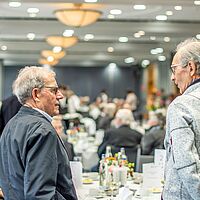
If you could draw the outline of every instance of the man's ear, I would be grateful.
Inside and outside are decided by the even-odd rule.
[[[40,101],[39,96],[40,96],[39,93],[40,93],[40,89],[38,88],[34,88],[32,91],[32,97],[35,102],[39,102]]]
[[[188,64],[189,65],[190,75],[192,76],[196,75],[196,71],[197,69],[196,65],[193,61],[189,61]]]

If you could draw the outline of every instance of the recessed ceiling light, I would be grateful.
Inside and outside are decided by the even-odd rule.
[[[35,34],[33,33],[29,33],[28,32],[27,37],[29,40],[34,40],[35,36]]]
[[[150,52],[152,55],[156,55],[157,53],[156,49],[151,49]]]
[[[135,59],[132,57],[128,57],[124,59],[124,62],[128,64],[131,63],[133,63]]]
[[[62,49],[63,48],[59,46],[55,46],[53,49],[54,54],[55,53],[59,53]]]
[[[93,3],[97,2],[97,0],[83,0],[87,3]]]
[[[87,41],[88,41],[94,38],[94,35],[92,34],[87,34],[84,36],[84,40]]]
[[[144,5],[135,5],[132,7],[136,10],[145,10],[146,8],[146,6]]]
[[[143,30],[137,32],[142,36],[146,35],[145,34],[145,31],[141,31]]]
[[[147,67],[150,63],[150,61],[146,59],[144,60],[143,60],[141,64],[143,68],[144,67]]]
[[[117,64],[115,63],[109,63],[108,68],[109,66],[110,70],[114,70],[117,66]]]
[[[199,0],[195,0],[194,3],[196,5],[200,5],[200,1]]]
[[[154,48],[156,49],[151,49],[150,53],[154,55],[158,54],[163,53],[163,48]]]
[[[49,62],[53,62],[54,61],[54,57],[52,56],[48,56],[47,59]]]
[[[134,33],[134,37],[136,38],[140,38],[141,36],[138,32],[136,33]]]
[[[182,6],[175,6],[174,9],[178,11],[182,10]]]
[[[39,11],[39,9],[37,8],[28,8],[27,11],[29,13],[33,13],[37,14]]]
[[[166,60],[166,57],[164,55],[160,55],[159,57],[158,55],[158,60],[162,62]]]
[[[163,48],[156,48],[157,53],[163,53],[164,49],[163,51]]]
[[[29,16],[32,17],[36,17],[38,15],[35,13],[30,13]]]
[[[197,34],[196,37],[198,39],[200,39],[200,34]]]
[[[128,38],[126,37],[119,37],[119,42],[128,42]]]
[[[63,36],[68,37],[72,36],[74,34],[74,30],[66,30],[63,32]]]
[[[2,47],[1,45],[1,50],[6,51],[7,50],[7,46],[3,45]]]
[[[166,15],[170,16],[174,14],[173,13],[172,11],[166,11]]]
[[[114,15],[109,14],[107,17],[107,18],[112,19],[116,18],[115,17]]]
[[[156,40],[156,37],[154,36],[150,36],[150,40]]]
[[[107,50],[110,54],[111,53],[114,51],[114,48],[112,47],[108,47]]]
[[[110,14],[115,15],[119,15],[123,12],[121,10],[117,9],[112,9],[114,10],[110,10]]]
[[[15,7],[16,8],[21,6],[21,2],[17,1],[12,1],[10,2],[9,3],[10,8],[11,7]]]
[[[170,37],[164,37],[164,40],[165,42],[169,42],[171,40]]]
[[[165,15],[157,15],[156,18],[156,20],[163,21],[167,20],[167,16]]]

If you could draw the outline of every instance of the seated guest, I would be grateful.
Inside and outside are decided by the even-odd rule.
[[[135,162],[136,157],[137,147],[141,140],[142,136],[139,132],[130,128],[130,124],[133,120],[133,116],[132,112],[128,109],[121,109],[117,111],[114,121],[116,128],[108,129],[110,130],[105,131],[105,133],[102,144],[100,145],[98,149],[98,154],[100,158],[102,154],[104,154],[106,150],[106,146],[111,146],[113,154],[119,152],[121,147],[124,147],[127,157],[130,162]]]
[[[164,116],[160,113],[156,114],[155,113],[157,120],[154,119],[154,125],[147,130],[141,141],[142,154],[147,155],[153,155],[155,149],[164,149],[164,145],[165,129],[165,116]]]
[[[63,99],[60,99],[59,101],[60,105],[59,112],[61,114],[66,114],[68,111],[68,100],[67,93],[69,89],[68,86],[64,85],[59,85],[59,89],[60,91],[63,95]]]
[[[18,100],[16,96],[14,95],[11,96],[2,101],[2,103],[0,111],[0,135],[1,135],[5,126],[10,119],[18,112],[22,105],[21,104]]]
[[[75,155],[73,147],[73,144],[69,143],[67,140],[67,135],[64,134],[64,128],[62,123],[62,119],[61,116],[54,116],[52,122],[51,122],[57,133],[62,140],[65,146],[68,156],[69,160],[72,161],[73,161],[73,159]]]
[[[108,130],[106,129],[110,128],[111,124],[111,122],[113,119],[116,112],[116,105],[113,103],[108,103],[104,105],[102,114],[101,115],[98,120],[97,129],[101,129]]]
[[[71,90],[67,90],[67,94],[68,102],[67,101],[68,107],[68,113],[75,113],[79,110],[80,106],[80,98],[74,93],[75,92]]]

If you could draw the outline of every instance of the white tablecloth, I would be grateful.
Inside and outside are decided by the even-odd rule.
[[[98,181],[93,181],[92,183],[88,184],[83,184],[82,187],[77,190],[78,196],[78,200],[95,200],[99,199],[104,200],[110,200],[111,198],[110,196],[106,196],[106,195],[103,191],[100,193],[99,194],[100,188],[99,190],[99,185]],[[161,198],[161,193],[150,193],[150,192],[144,196],[142,196],[142,185],[140,184],[135,184],[132,180],[127,182],[127,186],[130,190],[131,191],[136,191],[132,197],[132,200],[160,200]],[[119,200],[117,196],[112,200]],[[90,174],[92,174],[91,172]]]

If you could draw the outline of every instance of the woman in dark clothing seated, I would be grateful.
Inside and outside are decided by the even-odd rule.
[[[165,115],[164,117],[161,113],[157,113],[159,114],[156,114],[157,124],[156,124],[148,129],[143,137],[141,141],[142,154],[145,155],[153,155],[155,149],[164,149],[164,145],[165,129],[165,120],[166,122]]]

